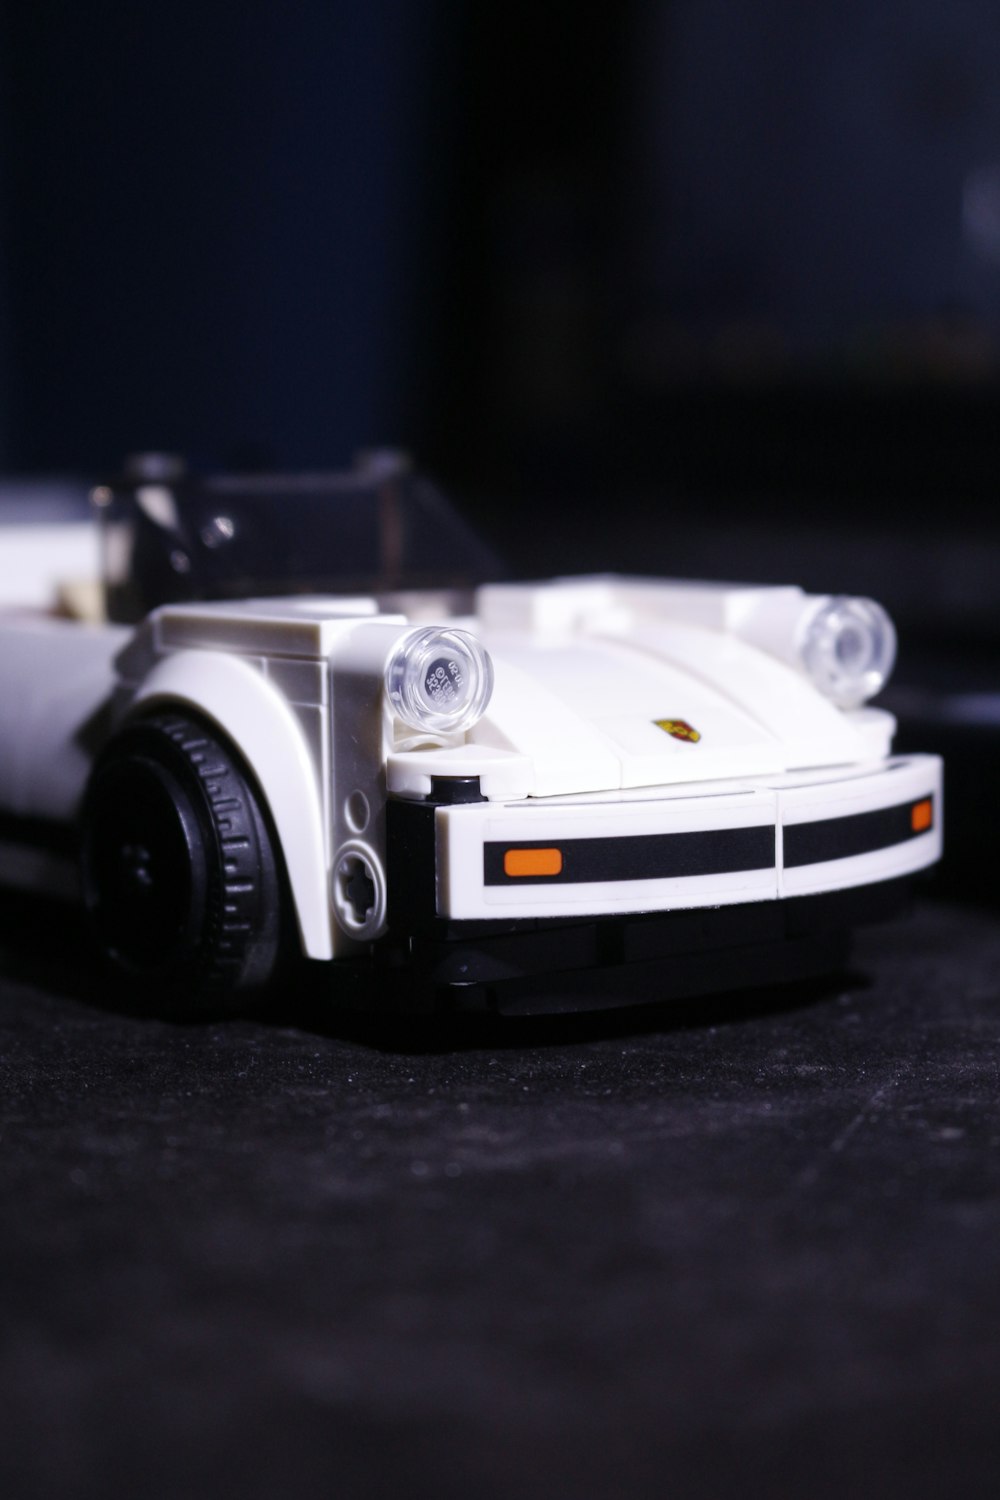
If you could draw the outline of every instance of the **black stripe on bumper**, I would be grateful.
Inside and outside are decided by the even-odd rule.
[[[776,860],[775,828],[771,825],[742,828],[663,834],[600,838],[489,842],[484,845],[484,883],[488,886],[551,885],[675,878],[740,872],[773,868]],[[562,855],[562,870],[555,876],[507,876],[503,858],[509,850],[549,849],[557,846]]]
[[[484,884],[490,886],[582,884],[725,874],[772,868],[776,860],[774,830],[770,825],[738,829],[603,838],[489,842],[484,845]],[[931,796],[881,809],[786,826],[784,830],[784,868],[824,863],[889,848],[921,836],[933,827],[937,816]],[[509,850],[526,851],[558,847],[562,855],[562,869],[555,875],[512,876],[505,873],[504,856]],[[930,801],[932,817],[928,826],[914,826],[914,808]]]
[[[790,868],[833,861],[874,852],[910,841],[931,830],[936,822],[934,798],[927,796],[888,808],[805,823],[787,825],[784,830],[784,867]],[[914,827],[914,809],[927,801],[931,803],[931,821],[926,827]]]

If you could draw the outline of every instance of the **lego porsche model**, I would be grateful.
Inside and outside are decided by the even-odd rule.
[[[941,851],[941,763],[933,756],[892,754],[893,717],[868,703],[891,671],[896,641],[887,615],[874,601],[770,587],[609,576],[498,583],[496,562],[430,484],[378,455],[346,475],[192,480],[177,465],[149,458],[93,496],[98,525],[0,528],[0,831],[0,880],[50,888],[78,880],[96,945],[126,984],[185,1015],[239,1008],[264,987],[290,952],[331,967],[333,992],[364,1005],[473,1007],[520,1013],[687,996],[815,973],[839,961],[842,937],[855,923],[891,914]]]

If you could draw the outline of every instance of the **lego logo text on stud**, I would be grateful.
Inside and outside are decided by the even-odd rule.
[[[403,722],[415,729],[443,733],[462,732],[474,726],[484,713],[492,695],[494,675],[491,658],[473,635],[463,630],[440,627],[431,627],[408,633],[397,645],[385,668],[386,694],[393,710]]]

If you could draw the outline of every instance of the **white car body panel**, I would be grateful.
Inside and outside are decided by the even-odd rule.
[[[268,804],[285,858],[303,951],[316,960],[334,957],[327,886],[328,858],[324,833],[326,822],[320,790],[324,783],[324,736],[311,746],[287,699],[262,673],[240,657],[213,650],[184,650],[163,656],[139,684],[128,706],[129,712],[179,705],[190,707],[210,718],[236,746],[254,746],[252,770]]]
[[[279,837],[305,954],[318,960],[357,954],[387,931],[386,798],[426,798],[436,777],[477,777],[486,802],[436,811],[437,915],[457,921],[613,914],[723,906],[839,890],[915,872],[940,857],[942,772],[934,757],[891,758],[892,716],[874,708],[844,712],[821,695],[798,664],[797,641],[817,602],[796,589],[598,579],[480,589],[475,617],[440,620],[473,631],[493,656],[496,678],[492,701],[474,729],[459,737],[415,735],[388,713],[382,684],[385,661],[416,619],[429,619],[419,603],[390,613],[371,598],[310,597],[164,606],[137,627],[89,626],[11,607],[0,619],[0,814],[68,823],[76,814],[93,755],[113,728],[156,704],[187,705],[214,721],[228,735],[260,785]],[[753,868],[608,879],[490,882],[484,876],[485,845],[641,839],[750,829],[769,830],[775,857]],[[928,803],[932,822],[893,845],[803,864],[783,858],[789,829]],[[357,921],[339,895],[338,870],[357,857],[367,863],[375,893],[371,912]],[[36,605],[50,583],[33,536],[6,559],[31,557],[33,571],[12,602]],[[0,871],[16,880],[29,867],[10,859]],[[692,738],[674,737],[663,721],[689,725]],[[73,557],[86,558],[79,537],[73,537]]]
[[[436,810],[439,871],[438,912],[444,917],[475,920],[502,914],[509,917],[572,916],[584,909],[658,911],[776,899],[863,885],[913,872],[935,862],[941,855],[941,766],[936,756],[910,756],[805,782],[793,777],[762,778],[758,784],[710,783],[618,800],[555,799],[525,803]],[[757,868],[664,878],[557,884],[521,882],[491,886],[484,883],[484,846],[489,845],[547,844],[566,852],[576,840],[647,839],[684,833],[707,833],[753,828],[769,834],[771,861]],[[925,802],[934,802],[933,824],[927,831],[892,846],[855,856],[790,867],[784,859],[784,835],[788,828]]]

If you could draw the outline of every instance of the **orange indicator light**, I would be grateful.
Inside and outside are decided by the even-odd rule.
[[[933,807],[931,799],[926,799],[912,806],[911,815],[911,825],[913,833],[920,833],[928,830],[932,827],[933,819]]]
[[[509,877],[524,877],[555,876],[561,873],[563,866],[562,852],[557,848],[538,848],[534,849],[509,849],[505,851],[503,867],[505,875]]]

